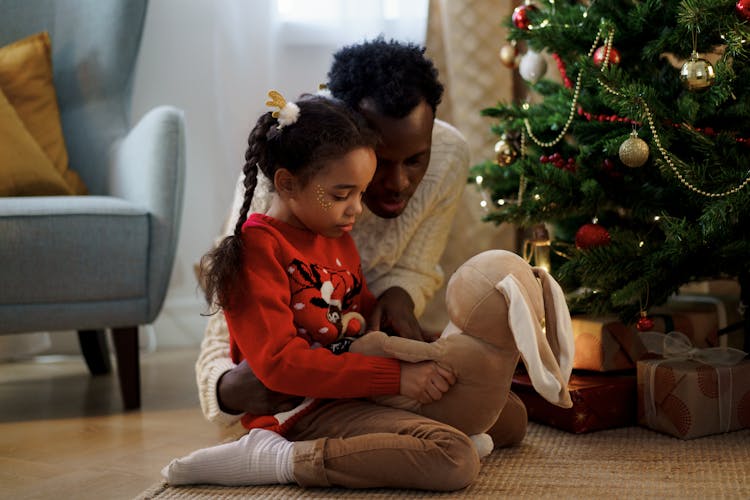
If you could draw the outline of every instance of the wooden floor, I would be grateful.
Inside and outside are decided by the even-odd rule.
[[[159,471],[172,458],[186,454],[196,448],[218,443],[222,437],[218,429],[204,420],[200,411],[195,382],[194,364],[198,348],[141,354],[142,410],[122,413],[116,376],[90,377],[82,359],[75,356],[62,358],[0,364],[0,497],[18,499],[130,499],[160,479]]]

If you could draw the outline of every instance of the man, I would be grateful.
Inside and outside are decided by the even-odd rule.
[[[328,88],[332,94],[363,114],[381,136],[381,142],[376,149],[377,163],[376,173],[364,196],[365,210],[351,233],[358,247],[368,287],[378,299],[378,306],[368,321],[368,329],[381,330],[404,337],[429,341],[429,335],[421,331],[417,318],[444,278],[438,264],[465,184],[469,165],[468,145],[456,128],[434,118],[443,90],[432,62],[424,57],[424,49],[414,45],[379,39],[344,48],[336,53],[328,75]],[[229,357],[229,335],[223,314],[215,314],[209,320],[196,368],[201,404],[206,419],[228,426],[238,422],[241,413],[268,414],[292,408],[300,399],[270,392],[263,387],[246,364],[235,365]],[[492,436],[497,446],[517,443],[524,437],[526,426],[526,411],[521,401],[512,394]],[[260,178],[251,211],[264,213],[267,208],[269,181]],[[245,191],[240,180],[225,234],[233,227]]]

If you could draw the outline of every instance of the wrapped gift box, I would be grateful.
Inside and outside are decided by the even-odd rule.
[[[662,310],[666,310],[671,313],[686,314],[690,317],[694,333],[691,337],[695,346],[700,348],[719,345],[741,349],[743,347],[744,329],[740,328],[736,329],[730,334],[718,337],[718,332],[728,326],[735,325],[743,320],[740,310],[740,301],[738,295],[683,294],[672,296]]]
[[[652,359],[637,361],[637,407],[639,424],[682,439],[688,439],[750,427],[750,360],[744,360],[733,366],[714,366],[685,358],[679,359]]]
[[[718,331],[743,319],[738,310],[739,301],[737,297],[702,295],[678,295],[670,298],[666,305],[649,310],[649,315],[654,321],[654,331],[668,333],[674,330],[687,334],[695,347],[702,348],[720,345],[741,348],[744,332],[740,331],[719,340]],[[575,344],[574,369],[603,372],[634,369],[637,361],[643,358],[646,351],[638,336],[638,332],[634,325],[625,325],[614,317],[573,316],[572,322]]]
[[[636,425],[636,375],[597,374],[585,375],[572,374],[568,386],[573,404],[572,408],[561,408],[548,402],[534,390],[527,374],[517,373],[513,378],[512,389],[524,402],[530,420],[573,433],[582,433],[619,427]]]
[[[643,358],[647,351],[638,338],[638,331],[634,325],[625,325],[614,317],[604,317],[574,316],[572,321],[575,350],[573,369],[603,372],[626,370],[634,370],[636,366],[636,361]],[[691,319],[687,314],[654,314],[650,316],[654,321],[654,331],[665,333],[674,330],[682,331],[694,339],[694,332]]]

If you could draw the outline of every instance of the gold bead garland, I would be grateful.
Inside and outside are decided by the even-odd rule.
[[[722,192],[712,193],[699,188],[692,184],[679,170],[661,143],[654,121],[653,116],[647,103],[640,96],[638,100],[645,110],[649,127],[652,133],[654,141],[662,157],[683,185],[695,193],[711,198],[721,198],[735,193],[741,190],[750,183],[750,174],[738,185]],[[529,137],[540,147],[547,148],[554,146],[563,139],[573,121],[582,83],[583,72],[581,69],[577,77],[572,99],[570,113],[563,128],[556,138],[550,141],[542,141],[534,135],[529,119],[524,117],[524,124]],[[606,38],[604,58],[601,68],[603,72],[608,66],[614,35],[614,28],[610,28]],[[601,79],[597,79],[600,86],[612,94],[622,98],[628,97],[605,84]],[[603,33],[603,26],[599,31],[587,55],[591,58]],[[522,174],[519,185],[518,202],[522,200],[525,189],[526,179]],[[527,153],[526,142],[526,133],[521,134],[521,156],[525,158]]]
[[[580,92],[582,81],[583,72],[581,69],[577,77],[574,89],[570,112],[567,120],[559,135],[551,141],[543,142],[535,136],[532,130],[530,122],[528,118],[524,118],[524,123],[530,138],[540,147],[547,148],[554,146],[562,140],[567,132],[575,116],[577,103]],[[614,28],[610,28],[605,45],[605,58],[600,70],[603,71],[607,68],[609,61],[609,56],[614,36]],[[588,53],[589,59],[596,49],[602,34],[603,28],[600,29]]]
[[[526,179],[522,172],[519,181],[519,186],[517,198],[517,202],[519,205],[522,201],[525,190],[526,184]],[[527,155],[526,134],[522,130],[521,137],[521,155],[524,159]]]
[[[653,139],[662,157],[683,185],[694,192],[701,195],[712,198],[721,198],[738,192],[750,183],[750,175],[745,178],[743,182],[733,188],[717,193],[708,192],[695,186],[689,181],[685,177],[678,169],[672,160],[665,148],[663,147],[654,122],[653,116],[648,105],[640,96],[638,100],[643,107],[645,111],[648,123],[653,136]],[[614,95],[622,98],[626,98],[626,96],[612,88],[599,79],[599,84],[606,90]]]

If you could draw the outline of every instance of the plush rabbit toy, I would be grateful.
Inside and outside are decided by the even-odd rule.
[[[567,386],[571,371],[574,352],[571,321],[562,290],[555,280],[542,268],[533,268],[517,254],[503,250],[489,250],[474,256],[457,269],[449,281],[446,292],[446,304],[450,320],[439,339],[431,343],[389,336],[381,332],[368,333],[351,344],[351,351],[374,355],[386,356],[413,362],[433,360],[456,373],[457,383],[439,400],[427,405],[402,396],[387,396],[375,398],[380,403],[407,409],[453,426],[470,436],[484,433],[495,423],[507,400],[513,374],[520,356],[526,367],[533,386],[545,399],[558,406],[568,408],[572,406]]]

